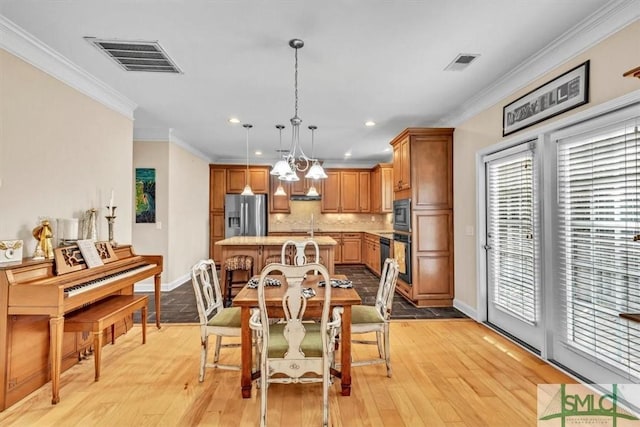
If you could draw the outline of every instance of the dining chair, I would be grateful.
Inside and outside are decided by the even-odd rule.
[[[352,361],[352,366],[360,366],[381,363],[385,363],[388,377],[392,376],[390,357],[389,324],[392,308],[392,303],[399,272],[399,267],[397,261],[392,258],[387,258],[384,263],[374,306],[363,305],[354,305],[352,308],[352,322],[351,331],[352,335],[357,334],[362,334],[376,332],[376,340],[352,339],[352,343],[377,345],[378,353],[379,358],[355,361],[357,360]]]
[[[256,332],[261,374],[260,381],[261,400],[260,411],[260,426],[267,426],[267,404],[268,386],[272,383],[300,383],[321,382],[323,393],[322,403],[323,407],[323,425],[328,426],[329,410],[329,389],[331,381],[330,369],[334,363],[335,343],[341,324],[342,307],[333,308],[330,320],[331,286],[325,286],[317,297],[323,298],[322,314],[319,323],[309,323],[304,320],[308,297],[312,297],[304,286],[309,272],[318,271],[325,283],[331,283],[328,271],[323,265],[311,263],[300,266],[280,264],[269,264],[261,272],[258,287],[258,300],[259,310],[253,313],[250,320],[250,327]],[[282,297],[282,307],[285,318],[280,322],[274,324],[270,321],[265,300],[265,285],[267,276],[276,271],[284,277],[282,286],[287,286]]]
[[[282,245],[281,260],[283,264],[292,264],[297,266],[309,263],[321,263],[321,260],[319,247],[316,241],[311,239],[300,241],[288,240]],[[295,246],[295,253],[292,258],[286,253],[289,245]],[[310,256],[307,256],[306,251],[306,246],[311,246],[314,251]]]
[[[191,268],[191,277],[197,304],[200,323],[201,347],[199,381],[204,382],[205,368],[214,368],[240,370],[240,365],[227,365],[219,363],[220,348],[240,347],[239,343],[222,344],[222,337],[241,337],[241,312],[239,307],[231,307],[225,308],[214,261],[209,259],[200,261]],[[213,363],[208,363],[208,339],[210,335],[216,335],[216,342]]]

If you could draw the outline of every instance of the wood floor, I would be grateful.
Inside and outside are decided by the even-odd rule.
[[[536,385],[540,383],[574,383],[571,378],[485,327],[471,320],[393,321],[391,326],[393,378],[387,378],[384,365],[353,367],[353,389],[351,397],[339,396],[339,380],[334,383],[330,392],[330,420],[332,426],[469,426],[536,426]],[[149,328],[146,345],[140,343],[141,328],[136,326],[113,345],[106,345],[102,357],[102,374],[99,382],[94,382],[94,366],[91,357],[61,375],[61,403],[51,406],[50,385],[46,385],[0,414],[0,426],[258,426],[260,400],[255,387],[251,399],[241,399],[239,372],[208,369],[204,383],[198,383],[199,345],[199,330],[197,325],[164,324],[161,330]],[[268,412],[269,424],[273,426],[321,426],[321,386],[316,384],[294,385],[275,385],[269,387]],[[354,345],[354,359],[373,356],[374,346]],[[240,349],[226,349],[221,358],[224,363],[239,363]]]

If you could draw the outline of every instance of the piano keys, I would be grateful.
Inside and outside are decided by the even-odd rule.
[[[84,292],[87,292],[95,288],[107,285],[117,280],[120,280],[157,267],[157,264],[144,264],[146,265],[137,266],[119,273],[110,274],[102,278],[96,279],[70,287],[64,287],[64,294],[65,298],[74,297]]]
[[[74,265],[73,270],[61,268],[50,260],[39,261],[25,260],[21,263],[6,264],[0,267],[0,367],[5,367],[0,372],[0,412],[50,380],[52,384],[52,404],[59,401],[59,373],[76,363],[78,354],[91,345],[92,340],[77,333],[63,333],[65,314],[112,295],[133,293],[133,284],[149,277],[154,277],[156,316],[156,326],[160,329],[160,276],[162,272],[162,256],[137,256],[130,245],[123,245],[113,249],[113,257],[104,265],[88,269],[84,266]],[[58,270],[71,271],[62,274]],[[120,331],[126,332],[121,325]]]

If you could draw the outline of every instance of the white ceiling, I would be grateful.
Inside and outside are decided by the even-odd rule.
[[[299,52],[299,115],[303,121],[301,137],[305,151],[310,155],[310,132],[306,126],[316,124],[315,155],[331,164],[370,164],[391,159],[387,143],[406,127],[452,126],[491,93],[487,89],[509,81],[515,68],[525,75],[532,58],[559,38],[576,33],[575,26],[602,14],[624,1],[582,0],[449,0],[395,1],[349,0],[317,2],[310,1],[204,0],[68,0],[62,1],[0,0],[0,14],[137,104],[134,114],[134,132],[137,139],[169,139],[169,134],[213,162],[243,162],[245,158],[245,132],[241,125],[227,122],[231,116],[254,126],[250,133],[250,149],[265,152],[261,159],[251,153],[251,163],[269,162],[276,157],[278,134],[275,125],[281,123],[287,126],[283,133],[283,148],[288,148],[291,138],[289,121],[294,111],[294,50],[287,45],[291,38],[301,38],[306,44]],[[87,36],[111,39],[157,41],[185,73],[169,74],[126,72],[83,39]],[[464,71],[443,71],[460,52],[482,55]],[[363,124],[372,119],[378,124],[371,129]],[[344,159],[345,152],[353,153],[349,161]]]

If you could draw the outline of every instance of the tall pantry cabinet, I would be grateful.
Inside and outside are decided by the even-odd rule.
[[[453,207],[453,128],[408,128],[391,141],[394,153],[393,164],[393,180],[394,200],[411,198],[411,239],[412,283],[408,284],[399,279],[397,289],[405,297],[418,306],[452,306],[454,296]]]

